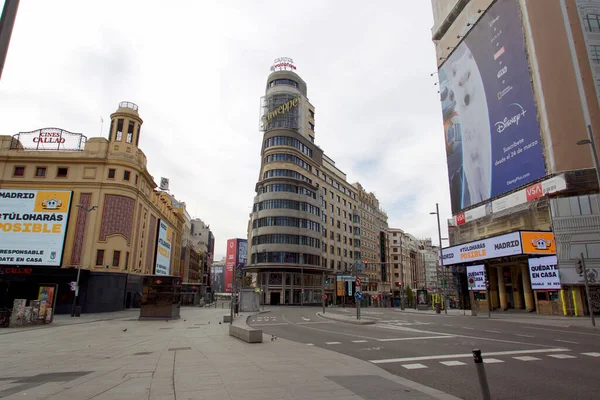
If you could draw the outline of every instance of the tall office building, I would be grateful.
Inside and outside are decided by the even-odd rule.
[[[460,299],[466,307],[469,302],[466,274],[484,272],[489,285],[489,300],[484,285],[472,288],[482,308],[503,309],[518,308],[545,313],[580,315],[592,309],[600,313],[600,285],[600,280],[592,286],[592,304],[586,304],[583,288],[584,277],[576,268],[582,252],[592,276],[600,275],[600,246],[598,182],[589,146],[600,139],[600,44],[600,0],[432,0],[434,19],[432,37],[436,50],[439,73],[439,83],[453,217],[449,222],[450,247],[443,249],[443,267],[452,271]],[[542,267],[553,272],[540,273]]]
[[[291,59],[277,59],[267,80],[265,96],[261,100],[262,111],[260,128],[263,133],[260,174],[249,225],[249,264],[244,271],[254,274],[253,282],[263,289],[263,301],[270,304],[320,304],[322,294],[326,292],[329,302],[350,302],[354,287],[353,278],[358,273],[365,275],[362,267],[361,234],[361,219],[357,189],[347,182],[346,174],[315,144],[315,109],[307,97],[307,85],[295,71],[295,67]]]

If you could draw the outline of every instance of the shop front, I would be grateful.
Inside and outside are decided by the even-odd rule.
[[[256,284],[261,290],[261,296],[260,303],[271,305],[322,305],[322,298],[324,281],[324,276],[323,272],[318,272],[307,269],[298,271],[291,269],[285,271],[279,270],[263,271],[257,272]]]
[[[451,269],[458,288],[458,302],[464,308],[474,308],[480,311],[518,309],[546,314],[563,315],[563,294],[562,288],[556,260],[556,246],[552,232],[518,231],[443,249],[444,267]]]

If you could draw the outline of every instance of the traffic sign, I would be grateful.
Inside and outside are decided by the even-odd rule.
[[[475,281],[474,277],[469,277],[468,280],[468,286],[470,287],[474,287],[475,285]]]
[[[356,286],[360,286],[361,284],[361,279],[362,278],[358,277],[355,280],[355,284]]]
[[[258,287],[255,288],[255,293],[260,293],[261,289]]]
[[[363,300],[363,293],[361,291],[357,291],[354,296],[356,300],[360,301]]]
[[[322,300],[327,300],[327,294],[322,294]]]

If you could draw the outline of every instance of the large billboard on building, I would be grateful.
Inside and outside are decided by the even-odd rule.
[[[523,35],[519,6],[515,0],[498,0],[480,19],[440,68],[439,74],[452,209],[454,214],[465,208],[520,187],[545,176],[546,171],[540,132]]]
[[[302,125],[303,117],[302,97],[295,93],[278,92],[270,95],[261,99],[260,131],[266,131],[272,129],[279,128],[300,129]]]
[[[68,191],[7,190],[0,189],[0,265],[25,266],[46,266],[61,267],[62,257],[70,207],[72,192]]]
[[[171,254],[173,242],[173,231],[163,220],[159,220],[157,245],[155,269],[155,275],[170,275]]]
[[[224,288],[224,292],[231,293],[233,288],[234,271],[237,261],[237,239],[228,239],[227,242],[226,263],[225,265]]]
[[[59,150],[70,151],[80,151],[84,150],[87,139],[84,135],[78,133],[74,133],[57,128],[45,128],[29,132],[21,132],[13,136],[13,141],[11,148],[15,149],[32,150],[39,151],[44,150],[61,151]]]
[[[546,256],[548,257],[532,258],[528,260],[531,282],[531,286],[533,290],[552,290],[561,289],[561,285],[558,265],[557,256]]]
[[[248,247],[247,240],[245,239],[238,239],[237,248],[237,264],[238,268],[244,268],[247,264]]]

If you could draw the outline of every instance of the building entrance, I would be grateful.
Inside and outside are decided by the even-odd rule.
[[[270,295],[270,305],[280,305],[280,299],[281,295],[280,292],[271,292]]]

